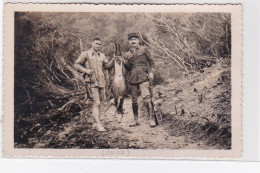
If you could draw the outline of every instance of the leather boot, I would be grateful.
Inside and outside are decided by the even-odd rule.
[[[150,121],[150,125],[151,127],[155,127],[156,125],[155,118],[155,114],[152,107],[152,103],[150,102],[148,103],[147,104],[147,109]]]
[[[132,123],[128,125],[130,126],[128,127],[134,127],[139,125],[138,116],[134,116],[134,119]]]
[[[139,125],[138,116],[138,107],[137,103],[132,103],[132,107],[134,116],[134,121],[128,126],[130,127],[134,127]]]

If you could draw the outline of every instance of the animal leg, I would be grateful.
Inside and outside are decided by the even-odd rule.
[[[107,108],[106,109],[104,114],[106,114],[109,108],[113,105],[115,106],[114,101],[114,99],[111,99],[109,102],[109,104]]]
[[[124,98],[119,98],[118,101],[116,112],[117,117],[117,121],[120,123],[122,119],[123,115],[123,107],[122,109]]]

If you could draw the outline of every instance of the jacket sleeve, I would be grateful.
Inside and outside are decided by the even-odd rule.
[[[105,57],[103,65],[105,69],[109,70],[113,68],[114,66],[114,61],[112,58],[109,62],[108,59]]]
[[[82,52],[74,64],[74,68],[80,72],[85,73],[86,71],[86,67],[85,69],[84,65],[87,60],[87,56],[88,56],[86,52],[84,52],[86,51]]]
[[[127,54],[126,52],[123,57],[125,59],[125,63],[124,63],[126,70],[130,71],[132,68],[132,64],[130,59]]]
[[[145,48],[145,53],[144,51],[145,54],[150,67],[150,72],[153,73],[155,72],[155,63],[153,59],[149,50],[147,49],[149,48]]]

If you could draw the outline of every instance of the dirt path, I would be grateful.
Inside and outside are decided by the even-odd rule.
[[[135,127],[129,127],[129,125],[133,119],[133,116],[131,106],[131,99],[125,99],[123,108],[125,109],[123,118],[121,123],[118,123],[114,115],[115,111],[115,107],[111,107],[107,112],[105,116],[103,112],[101,112],[101,118],[109,132],[105,132],[101,135],[109,135],[109,144],[111,148],[122,148],[126,147],[133,148],[158,149],[187,149],[191,148],[194,149],[198,149],[202,148],[204,149],[209,148],[202,142],[194,142],[184,134],[175,136],[176,135],[171,135],[167,122],[163,122],[158,126],[152,129],[149,125],[149,119],[147,115],[145,110],[139,110],[139,119],[140,125]]]

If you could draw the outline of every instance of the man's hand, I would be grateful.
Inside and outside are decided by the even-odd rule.
[[[87,75],[92,75],[94,71],[91,69],[86,69],[85,72]]]
[[[119,60],[121,62],[125,63],[125,60],[120,56],[115,56],[115,58],[114,56],[115,60]]]
[[[148,80],[152,81],[154,78],[154,74],[150,72],[150,74],[148,76]]]

